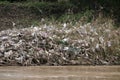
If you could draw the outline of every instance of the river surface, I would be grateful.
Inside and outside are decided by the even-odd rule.
[[[3,66],[5,67],[0,67],[0,80],[120,80],[120,66],[34,66],[24,67],[8,66]]]

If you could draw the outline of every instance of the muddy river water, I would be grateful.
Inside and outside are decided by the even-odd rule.
[[[24,67],[8,66],[3,66],[5,67],[0,67],[0,80],[120,80],[120,66],[38,66]]]

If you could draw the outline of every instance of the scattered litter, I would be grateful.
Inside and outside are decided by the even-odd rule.
[[[113,53],[117,52],[118,47],[120,47],[120,45],[115,42],[119,42],[120,44],[120,39],[119,37],[120,35],[115,35],[119,33],[115,31],[114,32],[110,29],[108,27],[107,32],[103,26],[102,31],[103,32],[100,32],[101,28],[94,25],[92,28],[92,25],[90,23],[85,25],[81,25],[74,27],[66,27],[66,23],[64,23],[63,26],[59,27],[58,27],[54,25],[51,26],[47,25],[43,26],[26,28],[20,29],[16,29],[1,31],[0,34],[0,65],[14,65],[13,62],[17,65],[23,65],[21,66],[30,65],[68,65],[89,64],[87,65],[94,64],[113,64],[120,63],[120,57],[117,57],[117,59]],[[112,34],[111,39],[108,35]],[[64,26],[64,30],[63,28]]]

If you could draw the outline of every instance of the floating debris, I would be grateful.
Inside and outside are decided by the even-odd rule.
[[[79,23],[76,24],[80,26],[72,27],[65,27],[71,24],[67,23],[64,23],[63,26],[61,23],[61,27],[57,27],[56,25],[45,25],[37,27],[33,27],[20,29],[16,29],[1,31],[0,34],[0,65],[14,65],[14,63],[17,65],[24,65],[22,66],[29,65],[75,65],[90,64],[94,65],[99,64],[120,64],[120,58],[117,54],[117,56],[113,53],[117,53],[120,54],[119,49],[120,45],[116,43],[120,43],[120,39],[117,31],[111,30],[108,26],[107,30],[103,27],[101,28],[95,25],[92,28],[92,24],[90,23],[81,26]],[[102,31],[102,32],[99,31],[103,30]],[[108,36],[111,35],[113,36]]]

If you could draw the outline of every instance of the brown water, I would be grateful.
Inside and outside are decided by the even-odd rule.
[[[120,80],[120,66],[40,66],[34,67],[36,66],[28,67],[17,67],[13,66],[9,67],[5,66],[7,67],[0,67],[0,80]]]

